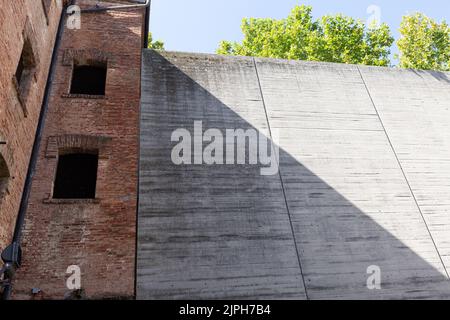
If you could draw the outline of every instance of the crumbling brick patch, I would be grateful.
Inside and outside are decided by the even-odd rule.
[[[100,159],[104,159],[108,158],[108,154],[107,149],[111,139],[110,137],[102,136],[97,136],[77,134],[67,134],[69,135],[51,136],[47,139],[47,145],[45,155],[46,158],[56,158],[61,150],[71,150],[75,149],[84,150],[98,150]]]
[[[62,63],[65,66],[72,66],[74,61],[76,61],[81,64],[84,63],[89,64],[93,62],[107,62],[111,63],[112,56],[110,53],[96,49],[66,49],[64,52]]]

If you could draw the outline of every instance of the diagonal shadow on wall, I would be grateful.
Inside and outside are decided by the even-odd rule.
[[[255,129],[269,136],[269,123],[276,122],[276,110],[268,114],[261,93],[261,83],[254,58],[234,58],[192,54],[162,53],[144,49],[143,58],[141,121],[140,181],[136,293],[138,299],[315,299],[450,298],[450,286],[438,254],[408,191],[402,184],[399,172],[388,171],[395,181],[386,182],[381,178],[365,172],[365,167],[349,176],[334,177],[339,167],[315,166],[321,160],[305,157],[307,164],[302,163],[299,156],[283,145],[283,135],[280,141],[280,173],[272,176],[260,176],[261,165],[173,165],[170,152],[176,143],[171,141],[172,132],[181,127],[193,132],[194,121],[202,120],[204,129],[216,128],[225,133],[226,129]],[[367,289],[367,268],[373,265],[381,268],[381,290]],[[293,128],[282,129],[286,136],[299,134]],[[397,189],[395,195],[386,191],[391,185]],[[358,203],[357,192],[368,195]],[[364,178],[351,179],[358,175]],[[282,69],[274,72],[287,72]]]

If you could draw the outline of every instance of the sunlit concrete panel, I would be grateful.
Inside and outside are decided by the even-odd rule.
[[[450,73],[428,71],[396,70],[368,67],[361,67],[362,74],[403,169],[438,250],[448,272],[450,268],[450,101]]]
[[[418,208],[366,88],[357,66],[307,62],[289,62],[277,60],[257,59],[257,67],[271,129],[280,134],[281,160],[280,170],[292,221],[309,298],[422,298],[447,296],[449,287],[443,265]],[[378,266],[382,273],[382,290],[368,290],[366,286],[368,266]],[[400,97],[406,92],[401,91],[395,92],[395,84],[391,83],[391,93]],[[415,135],[413,125],[408,134]]]

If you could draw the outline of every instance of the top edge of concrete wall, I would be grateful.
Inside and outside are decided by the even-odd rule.
[[[386,67],[357,64],[349,64],[329,62],[298,60],[289,60],[285,59],[269,58],[245,56],[232,56],[208,53],[185,52],[181,51],[157,51],[162,55],[168,57],[193,58],[218,61],[217,60],[250,60],[254,59],[258,62],[262,63],[285,64],[313,66],[325,66],[345,68],[351,69],[360,68],[396,72],[412,72],[419,73],[442,74],[450,78],[450,72],[434,70],[406,69],[395,67]],[[142,49],[145,51],[150,51],[154,49]]]

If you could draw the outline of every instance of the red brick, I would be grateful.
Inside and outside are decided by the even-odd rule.
[[[65,30],[59,51],[54,84],[51,90],[48,113],[44,129],[23,232],[23,267],[18,271],[14,285],[14,299],[30,299],[32,287],[43,290],[39,297],[47,299],[62,299],[69,291],[66,287],[66,268],[71,265],[78,265],[82,271],[81,286],[87,298],[134,298],[136,222],[138,159],[141,52],[144,9],[121,11],[110,11],[102,13],[82,14],[81,30]],[[56,201],[50,198],[56,170],[58,147],[79,146],[97,146],[100,152],[96,196],[95,200]],[[69,95],[72,67],[66,60],[81,55],[94,58],[108,57],[108,68],[105,99],[76,98]],[[93,5],[98,1],[81,1],[86,5]]]
[[[40,112],[53,49],[62,6],[52,2],[46,13],[41,1],[14,0],[16,1],[3,1],[0,10],[0,49],[0,142],[5,140],[6,144],[0,144],[0,161],[5,161],[9,171],[10,177],[7,182],[7,187],[0,191],[0,253],[11,241],[19,207]],[[25,36],[30,40],[36,60],[36,65],[32,72],[28,93],[20,98],[13,80],[23,47]],[[19,99],[22,99],[23,106]]]

